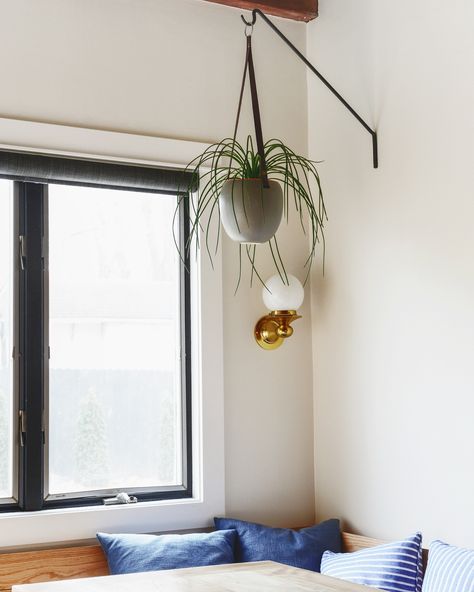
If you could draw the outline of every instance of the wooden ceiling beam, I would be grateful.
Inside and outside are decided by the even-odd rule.
[[[301,21],[307,22],[316,18],[318,14],[318,0],[258,0],[254,1],[248,0],[206,0],[208,1],[246,10],[259,9],[266,14]]]

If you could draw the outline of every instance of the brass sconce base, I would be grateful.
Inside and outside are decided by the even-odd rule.
[[[296,314],[296,310],[278,311],[271,312],[267,315],[259,319],[254,330],[254,337],[259,346],[267,350],[273,350],[281,346],[285,339],[293,334],[293,329],[290,324],[301,316]]]

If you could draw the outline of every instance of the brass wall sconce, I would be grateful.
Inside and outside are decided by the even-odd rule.
[[[254,331],[254,337],[259,346],[267,350],[272,350],[280,347],[286,338],[290,337],[293,333],[293,328],[290,324],[295,320],[301,318],[297,311],[304,299],[304,290],[302,285],[297,278],[289,274],[287,274],[288,284],[283,283],[279,275],[275,275],[268,280],[262,291],[262,295],[265,305],[271,311],[257,321]]]

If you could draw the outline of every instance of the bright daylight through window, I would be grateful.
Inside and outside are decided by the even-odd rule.
[[[191,496],[190,387],[190,317],[189,275],[174,243],[173,224],[178,224],[181,243],[186,240],[183,211],[176,218],[177,192],[121,187],[35,183],[0,179],[0,500],[4,509],[39,509],[64,505],[100,504],[122,490],[143,500]]]
[[[12,253],[13,241],[13,202],[12,183],[0,179],[0,498],[8,499],[13,497],[13,481],[12,477],[13,459],[13,411],[12,407],[13,399],[13,368],[12,358],[13,336],[13,257]]]
[[[172,222],[176,201],[174,197],[58,185],[50,185],[49,190],[49,318],[50,324],[49,417],[49,494],[131,487],[175,486],[182,483],[180,368],[179,352],[180,346],[179,256],[172,240]]]

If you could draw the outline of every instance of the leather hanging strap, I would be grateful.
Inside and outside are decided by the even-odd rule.
[[[244,71],[241,88],[233,139],[235,143],[236,136],[239,122],[244,91],[247,73],[248,72],[249,77],[255,132],[258,153],[260,161],[259,166],[261,179],[265,188],[269,187],[264,149],[263,137],[259,105],[254,66],[253,62],[251,40],[251,35],[247,35],[247,48]],[[232,149],[231,162],[232,162],[233,151]]]
[[[235,142],[240,116],[246,80],[248,70],[249,52],[251,47],[247,42],[247,47],[243,74],[239,99],[237,114],[234,129],[233,142]]]
[[[251,36],[247,37],[249,81],[251,93],[252,106],[258,152],[260,159],[260,174],[265,188],[269,188],[264,151],[263,137],[259,105],[254,66],[253,62],[251,42]]]

